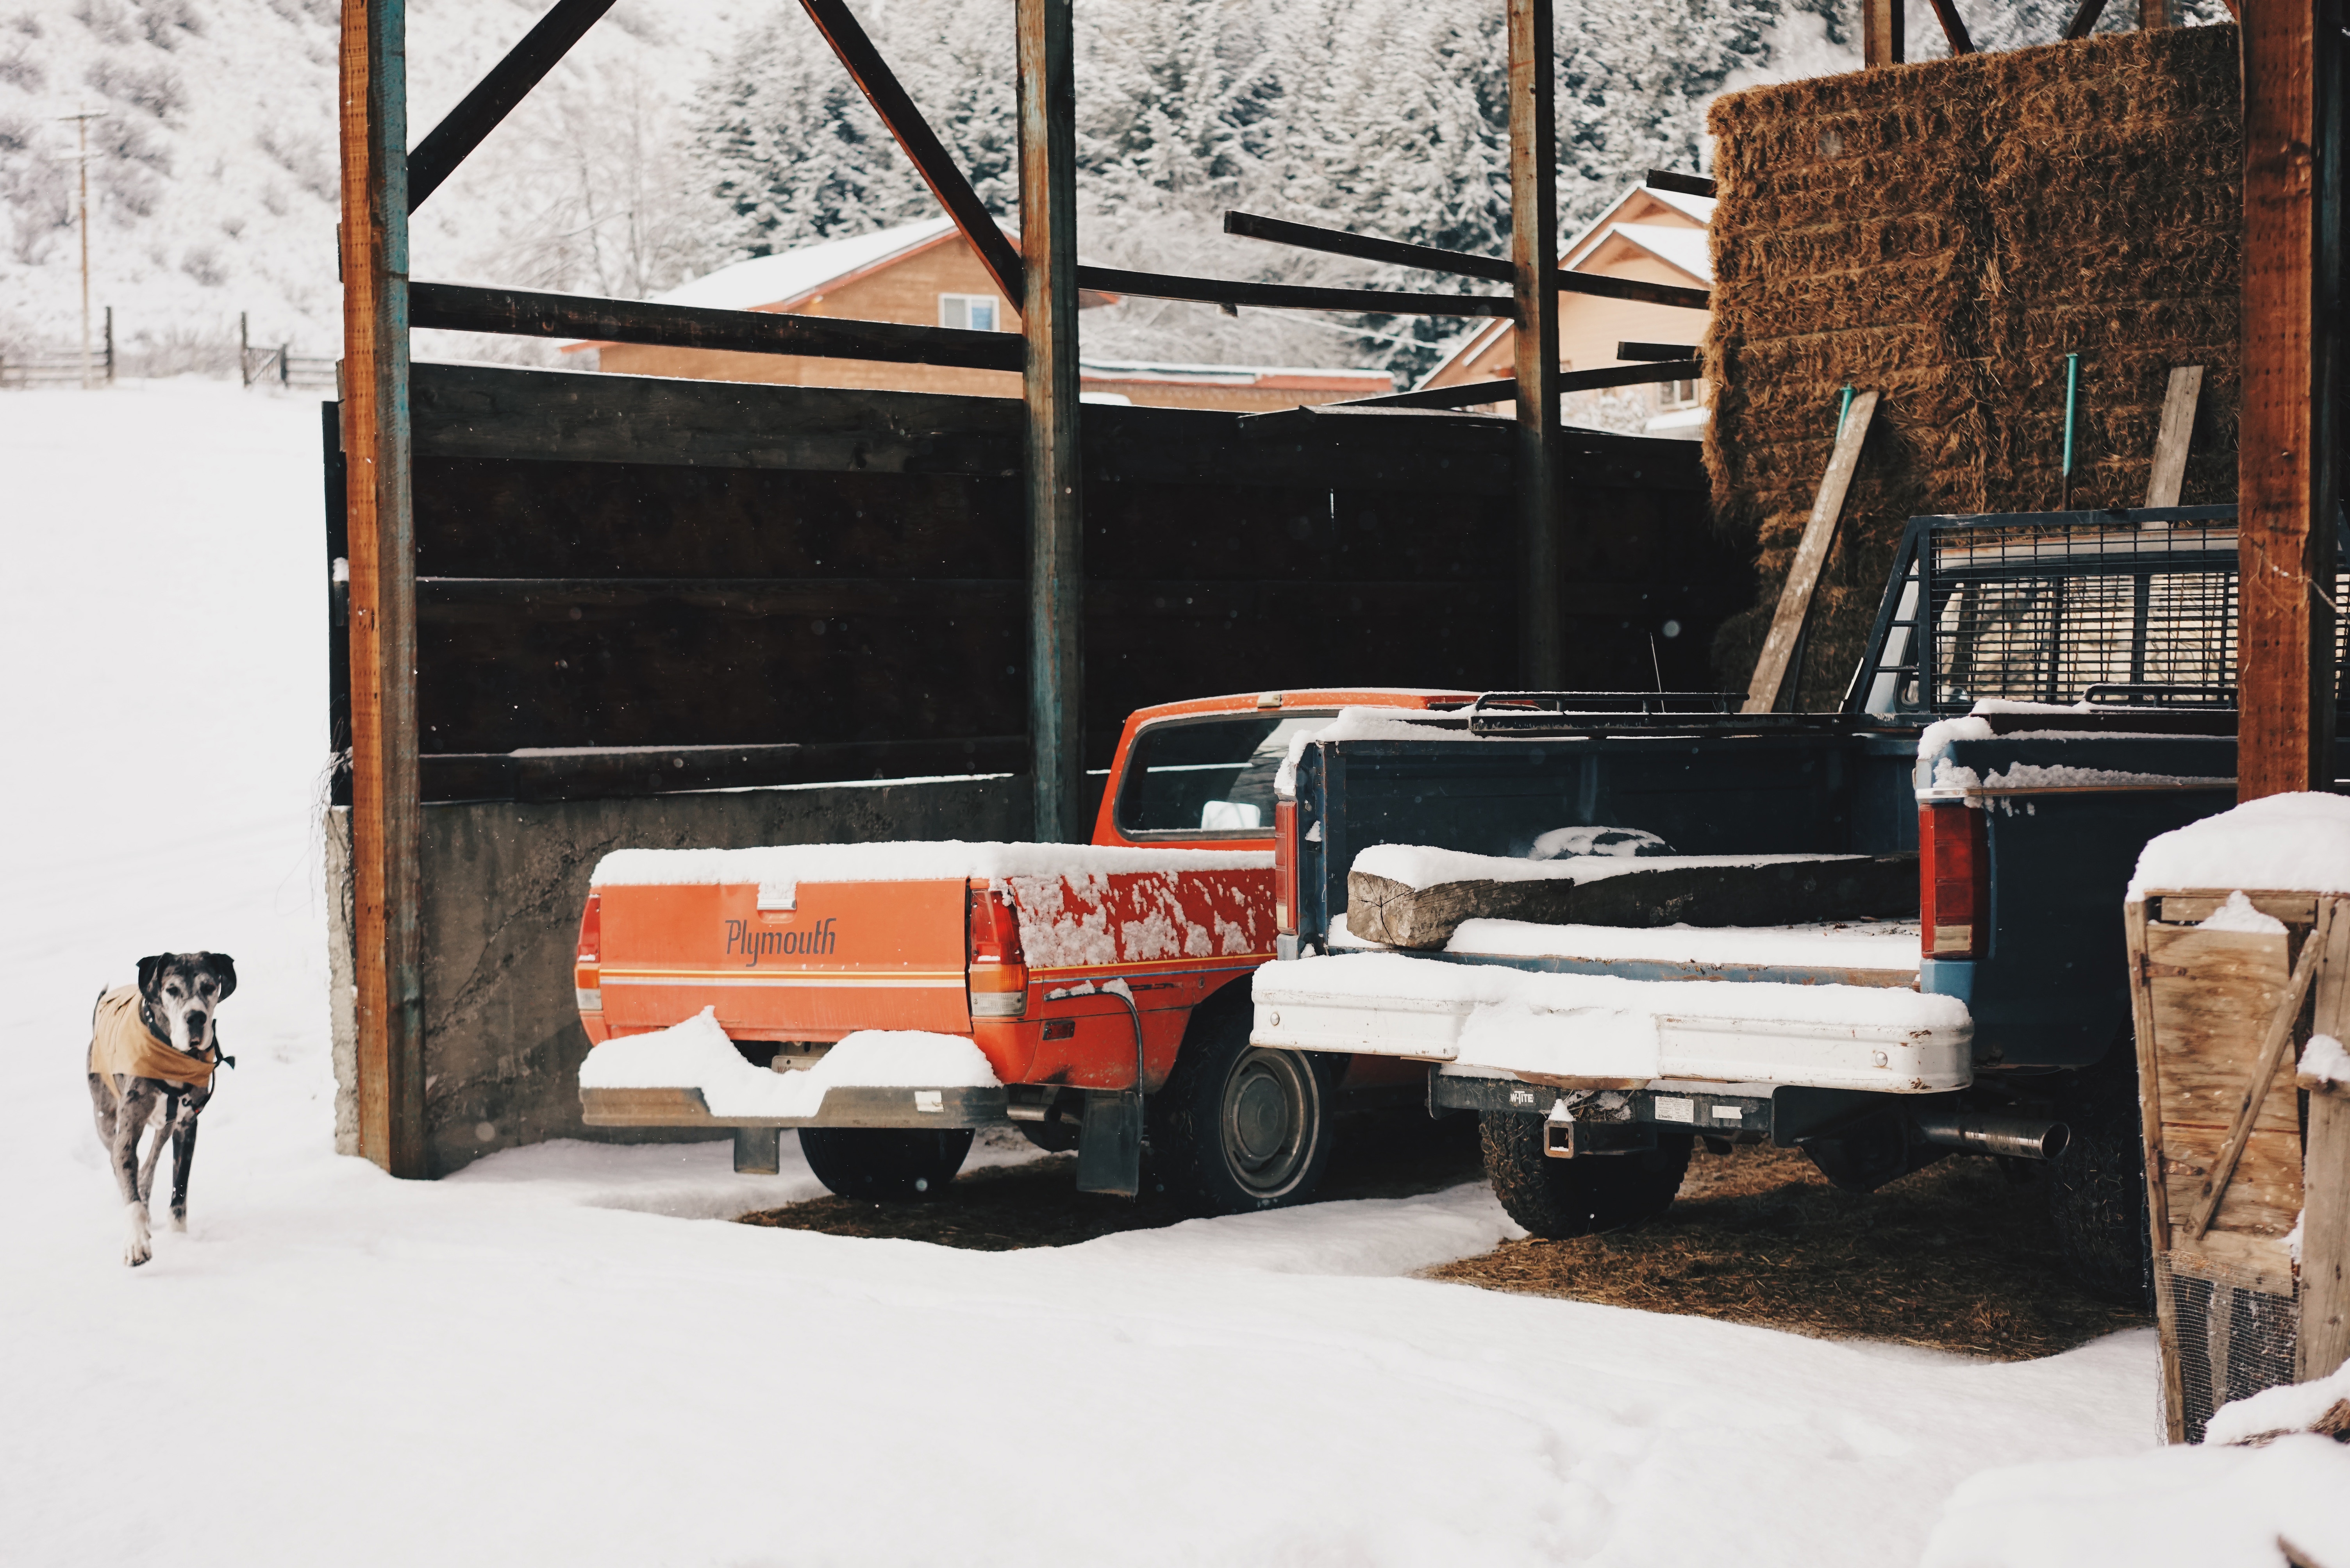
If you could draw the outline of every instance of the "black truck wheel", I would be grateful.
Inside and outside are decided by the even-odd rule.
[[[1195,1012],[1168,1080],[1149,1104],[1149,1148],[1155,1180],[1179,1204],[1201,1214],[1233,1214],[1293,1205],[1309,1198],[1326,1167],[1334,1136],[1332,1073],[1321,1060],[1308,1054],[1257,1048],[1248,1043],[1252,1016],[1246,988],[1235,985]]]
[[[1626,1228],[1659,1217],[1669,1207],[1686,1174],[1693,1140],[1687,1137],[1660,1136],[1657,1150],[1636,1154],[1588,1155],[1571,1159],[1550,1157],[1544,1150],[1544,1117],[1521,1113],[1486,1112],[1479,1121],[1484,1165],[1497,1198],[1512,1218],[1540,1240],[1564,1240]]]
[[[799,1132],[801,1148],[811,1170],[829,1191],[843,1197],[876,1200],[935,1197],[952,1179],[968,1155],[975,1135],[972,1129],[930,1131],[803,1127]]]
[[[2050,1165],[2049,1200],[2059,1248],[2070,1273],[2085,1289],[2104,1299],[2151,1310],[2150,1242],[2135,1047],[2126,1031],[2103,1060],[2076,1073],[2071,1087],[2058,1098],[2057,1112],[2069,1129],[2068,1142]]]

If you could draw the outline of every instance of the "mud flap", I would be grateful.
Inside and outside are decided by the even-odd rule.
[[[1081,1124],[1076,1186],[1078,1191],[1107,1193],[1131,1198],[1139,1197],[1144,1110],[1142,1095],[1138,1092],[1096,1092],[1087,1094]]]
[[[780,1168],[780,1128],[773,1127],[738,1127],[733,1129],[733,1168],[738,1174],[778,1175]]]

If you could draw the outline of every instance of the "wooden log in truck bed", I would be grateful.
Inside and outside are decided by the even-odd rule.
[[[1441,949],[1465,919],[1495,919],[1541,923],[1654,927],[1685,923],[1697,926],[1763,926],[1916,916],[1919,903],[1917,855],[1906,853],[1878,857],[1827,856],[1749,864],[1690,866],[1667,857],[1588,882],[1565,876],[1523,880],[1462,880],[1419,888],[1359,870],[1349,872],[1347,925],[1350,934],[1364,940],[1412,949]]]

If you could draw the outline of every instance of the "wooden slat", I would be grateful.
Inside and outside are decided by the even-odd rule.
[[[1515,313],[1512,300],[1502,296],[1355,288],[1323,287],[1196,277],[1086,265],[1076,267],[1076,283],[1084,289],[1107,293],[1240,306],[1352,313],[1475,317],[1510,317]]]
[[[1019,309],[1026,296],[1023,261],[894,75],[845,0],[802,0],[802,5],[976,254],[1006,300]]]
[[[1797,643],[1807,621],[1813,595],[1825,565],[1879,396],[1875,389],[1858,392],[1848,410],[1786,579],[1750,687],[1743,711],[1764,712],[1776,711]]]
[[[1562,269],[1552,274],[1555,286],[1562,292],[1698,310],[1710,310],[1710,290]]]
[[[1507,0],[1509,161],[1512,215],[1511,254],[1517,322],[1514,331],[1514,477],[1521,555],[1520,657],[1523,680],[1534,690],[1562,687],[1567,655],[1560,605],[1565,535],[1572,526],[1562,512],[1567,499],[1556,478],[1559,419],[1559,312],[1552,279],[1557,272],[1556,165],[1553,13],[1550,0]]]
[[[2088,37],[2102,14],[2107,0],[2080,0],[2062,36],[2064,40],[2074,41]]]
[[[1493,379],[1386,395],[1318,406],[1322,410],[1390,408],[1404,409],[1449,409],[1514,400],[1518,383],[1513,379]],[[1701,359],[1669,359],[1585,371],[1561,371],[1554,379],[1556,395],[1586,390],[1606,389],[1699,379],[1705,373]],[[1241,416],[1246,421],[1260,421],[1280,418],[1293,410],[1278,413]]]
[[[405,12],[403,0],[345,0],[339,45],[341,175],[340,261],[344,289],[344,449],[347,459],[355,978],[358,1044],[356,1069],[359,1152],[398,1177],[426,1176],[423,1095],[419,776],[408,370]]]
[[[1026,485],[1029,552],[1029,718],[1035,838],[1044,843],[1076,842],[1086,835],[1080,821],[1084,636],[1082,556],[1082,460],[1079,411],[1073,0],[1015,0],[1024,254],[1028,265],[1023,327],[1026,340]]]
[[[2334,568],[2335,389],[2320,357],[2318,279],[2322,258],[2338,262],[2335,161],[2340,115],[2320,115],[2315,84],[2339,75],[2317,56],[2321,28],[2316,0],[2275,0],[2246,10],[2241,35],[2245,159],[2238,497],[2241,564],[2239,792],[2241,799],[2332,787],[2333,614],[2316,588],[2331,583]]]
[[[1864,65],[1866,68],[1902,63],[1906,59],[1904,6],[1901,0],[1861,0]]]
[[[1953,0],[1930,0],[1935,16],[1944,34],[1952,57],[1963,56],[1975,52],[1975,47]]]
[[[1509,260],[1376,237],[1232,210],[1224,213],[1224,233],[1321,252],[1505,283],[1514,279]]]
[[[1716,182],[1711,178],[1672,171],[1650,169],[1645,171],[1643,182],[1648,188],[1712,199],[1717,197]]]
[[[2176,367],[2170,370],[2154,452],[2146,502],[2147,508],[2178,506],[2204,370],[2200,365]]]
[[[612,6],[614,0],[557,0],[556,4],[408,155],[408,210],[412,213]]]
[[[2150,1255],[2160,1262],[2170,1253],[2170,1232],[2160,1098],[2162,1084],[2158,1030],[2153,1005],[2147,957],[2149,924],[2147,900],[2134,897],[2126,901],[2124,913],[2129,965],[2134,1044],[2137,1069],[2144,1158],[2143,1185],[2147,1209]],[[2161,1287],[2158,1275],[2154,1301],[2158,1332],[2158,1363],[2163,1392],[2161,1408],[2168,1441],[2185,1441],[2183,1386],[2178,1357],[2176,1304],[2171,1291]]]
[[[761,354],[801,356],[1016,371],[1023,364],[1023,340],[1014,334],[774,312],[725,310],[510,289],[421,282],[411,285],[412,325],[416,327],[553,338],[571,338]]]
[[[2350,1086],[2304,1078],[2300,1081],[2309,1093],[2304,1171],[2297,1376],[2303,1381],[2324,1376],[2350,1359]],[[2340,1040],[2346,1037],[2338,1017],[2331,1029],[2320,1029]],[[2329,1012],[2321,1002],[2321,1020]],[[2338,923],[2350,928],[2350,917]],[[2341,970],[2350,975],[2350,962]]]

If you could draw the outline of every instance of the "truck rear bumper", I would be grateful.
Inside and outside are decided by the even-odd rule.
[[[921,1088],[845,1086],[828,1088],[814,1115],[806,1116],[713,1116],[701,1089],[690,1087],[628,1088],[582,1087],[580,1095],[584,1123],[593,1127],[737,1127],[913,1128],[934,1130],[985,1127],[1006,1123],[1007,1091],[1003,1086]]]
[[[1944,1093],[1971,1084],[1971,1027],[1826,1023],[1793,1019],[1707,1018],[1691,1012],[1657,1017],[1657,1078],[1798,1086],[1915,1095]],[[1459,1062],[1462,1033],[1476,1004],[1411,998],[1302,998],[1293,993],[1255,1004],[1252,1044],[1268,1048],[1407,1057],[1440,1064]],[[1557,1054],[1545,1051],[1520,1062],[1485,1053],[1471,1070],[1536,1081],[1558,1079]],[[1560,1013],[1550,1026],[1560,1044],[1570,1044],[1578,1023],[1572,1014]],[[1610,1080],[1624,1087],[1638,1086],[1635,1079]],[[1684,982],[1695,993],[1706,986]]]

